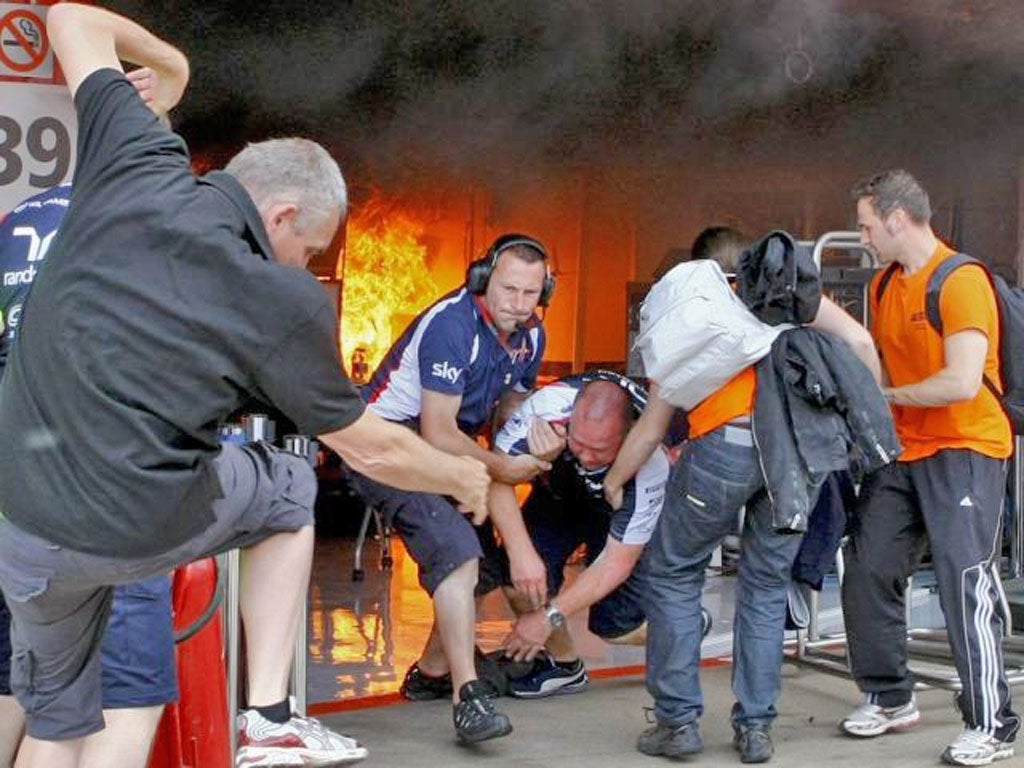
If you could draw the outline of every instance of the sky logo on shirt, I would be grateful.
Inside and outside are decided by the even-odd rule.
[[[463,370],[453,366],[446,361],[432,364],[431,372],[433,376],[441,378],[454,384]]]

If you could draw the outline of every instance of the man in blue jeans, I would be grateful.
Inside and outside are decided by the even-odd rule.
[[[642,753],[676,759],[703,751],[698,722],[704,710],[699,675],[701,629],[700,601],[706,567],[723,538],[736,530],[739,510],[745,508],[735,608],[733,687],[736,700],[731,713],[736,748],[743,763],[767,762],[774,753],[770,730],[780,689],[787,588],[801,536],[777,532],[751,425],[757,374],[751,365],[688,412],[689,438],[669,475],[661,518],[647,547],[648,596],[647,688],[654,699],[656,724],[639,737],[637,747]],[[674,407],[661,398],[658,383],[652,382],[647,407],[634,427],[605,480],[605,494],[614,509],[621,505],[623,484],[660,444],[674,415]],[[825,297],[811,326],[843,338],[877,378],[879,364],[868,332]],[[718,258],[721,253],[734,250],[743,237],[730,230],[719,230],[709,237],[699,236],[692,250],[694,258]]]

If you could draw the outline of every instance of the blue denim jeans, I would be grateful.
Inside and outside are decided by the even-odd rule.
[[[802,537],[776,533],[771,526],[771,508],[752,435],[747,428],[726,425],[688,444],[670,473],[663,512],[648,549],[648,592],[647,689],[654,699],[657,722],[674,726],[698,720],[704,709],[699,677],[701,630],[701,596],[707,564],[723,536],[735,532],[740,508],[746,507],[735,607],[733,689],[737,702],[731,715],[736,726],[771,722],[776,715],[775,704],[780,691],[787,590],[792,565]]]

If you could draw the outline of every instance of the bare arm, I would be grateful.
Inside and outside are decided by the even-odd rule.
[[[483,464],[468,456],[454,455],[435,449],[406,428],[384,420],[367,410],[354,423],[343,429],[319,436],[322,442],[341,456],[352,468],[376,481],[404,490],[452,495],[469,511],[474,512],[474,522],[482,522],[487,513],[487,500],[490,478]]]
[[[603,549],[597,559],[580,574],[578,578],[560,592],[554,600],[560,610],[567,616],[591,606],[605,597],[626,580],[630,575],[641,555],[644,545],[625,544],[609,536]]]
[[[659,389],[656,383],[652,382],[646,407],[637,421],[633,425],[604,481],[604,494],[613,509],[618,509],[622,502],[622,488],[629,479],[635,476],[664,438],[671,423],[674,407],[660,398]]]
[[[818,314],[808,326],[817,330],[826,332],[839,338],[849,345],[854,353],[868,368],[878,383],[882,382],[882,372],[881,363],[873,340],[868,330],[840,307],[825,296],[822,296]]]
[[[509,560],[513,587],[527,598],[531,606],[538,607],[544,604],[547,590],[547,578],[545,565],[537,553],[523,520],[513,487],[500,482],[494,482],[491,486],[489,505],[491,518],[501,536]]]
[[[927,378],[915,383],[883,390],[889,400],[897,405],[923,407],[941,406],[973,399],[982,385],[985,362],[988,350],[988,337],[981,331],[968,329],[944,337],[944,367]]]
[[[643,545],[626,545],[609,536],[599,557],[551,602],[566,616],[589,607],[609,594],[627,579],[643,551]],[[551,632],[551,628],[543,609],[521,615],[504,643],[509,655],[519,659],[530,659],[543,646]]]
[[[550,464],[527,454],[514,457],[486,450],[458,428],[457,417],[462,397],[423,389],[420,422],[420,429],[423,439],[439,450],[455,455],[470,456],[484,463],[494,479],[512,485],[527,481],[540,472],[550,468]]]
[[[49,8],[47,16],[47,32],[73,97],[83,81],[96,70],[106,68],[121,69],[121,60],[151,69],[159,75],[159,88],[153,95],[153,112],[165,113],[178,103],[188,82],[189,72],[188,62],[184,54],[131,20],[100,8],[70,3],[62,3]]]

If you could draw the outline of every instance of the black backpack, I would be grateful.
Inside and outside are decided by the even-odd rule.
[[[957,253],[941,263],[929,278],[926,295],[926,315],[931,326],[942,336],[942,319],[940,315],[940,294],[945,279],[956,269],[966,264],[976,264],[981,266],[993,287],[999,316],[1000,338],[999,363],[1004,388],[1002,394],[988,376],[984,376],[984,383],[1000,402],[1009,420],[1014,434],[1024,434],[1024,289],[1010,286],[1002,277],[992,274],[984,263],[963,253]],[[885,271],[879,281],[876,291],[876,302],[880,303],[884,290],[900,265],[894,262]]]

